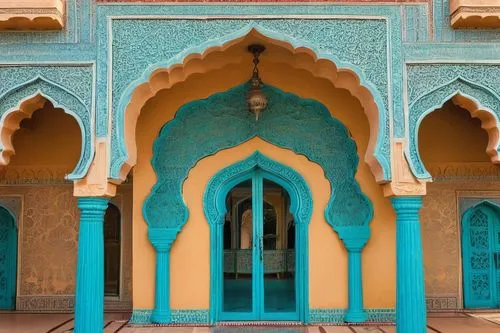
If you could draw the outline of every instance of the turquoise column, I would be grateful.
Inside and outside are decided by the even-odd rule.
[[[367,315],[364,309],[363,304],[362,268],[361,253],[370,236],[370,229],[367,227],[360,227],[349,230],[341,230],[342,239],[348,252],[348,309],[344,319],[346,322],[357,323],[361,323],[367,321]]]
[[[82,197],[78,199],[78,206],[80,210],[80,221],[78,245],[78,256],[76,282],[75,323],[75,333],[92,333],[103,332],[104,322],[104,248],[103,226],[104,215],[108,205],[108,199],[100,197]]]
[[[152,323],[165,324],[171,323],[170,294],[170,250],[179,230],[166,228],[165,229],[157,228],[148,228],[148,237],[156,251],[156,265],[155,298],[155,306],[151,318]]]
[[[397,286],[396,295],[396,329],[398,333],[423,333],[427,332],[426,325],[426,311],[424,281],[423,258],[421,235],[419,216],[419,211],[422,205],[422,200],[421,196],[410,196],[406,197],[400,196],[391,199],[396,215]]]

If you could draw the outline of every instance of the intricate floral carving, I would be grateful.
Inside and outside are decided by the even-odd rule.
[[[152,165],[157,175],[158,180],[144,205],[145,218],[150,228],[181,228],[186,222],[189,213],[182,197],[182,185],[189,171],[197,161],[222,149],[236,146],[256,136],[281,147],[287,148],[304,155],[322,167],[331,185],[332,194],[325,212],[327,221],[338,231],[345,227],[367,228],[373,213],[371,203],[361,191],[354,177],[356,172],[358,161],[355,143],[349,136],[347,130],[340,122],[333,118],[323,105],[315,101],[302,99],[295,95],[286,93],[266,85],[264,90],[269,99],[268,107],[258,122],[247,110],[246,99],[247,85],[242,85],[225,92],[213,95],[207,99],[190,103],[181,108],[174,119],[165,125],[155,142]],[[291,173],[287,176],[298,180],[296,175]],[[231,126],[221,126],[221,124],[231,124]]]
[[[364,88],[372,93],[379,110],[379,134],[374,155],[380,164],[383,172],[383,179],[391,178],[389,165],[390,156],[390,120],[385,110],[389,104],[388,98],[387,57],[387,25],[384,20],[376,19],[333,19],[270,20],[264,19],[248,20],[244,19],[206,20],[163,20],[159,19],[137,20],[114,20],[112,28],[113,34],[112,48],[113,66],[113,92],[112,149],[111,177],[120,178],[120,169],[127,159],[127,150],[124,137],[124,113],[135,88],[141,83],[147,81],[152,70],[160,68],[167,68],[182,61],[188,54],[203,53],[208,47],[244,36],[252,29],[263,31],[266,36],[289,42],[293,47],[307,47],[314,51],[318,58],[332,60],[343,71],[355,73]],[[156,38],[150,38],[152,30]],[[164,44],[157,40],[165,38]],[[228,30],[235,33],[228,34]]]

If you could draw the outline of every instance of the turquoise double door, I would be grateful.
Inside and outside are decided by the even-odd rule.
[[[12,310],[15,308],[16,274],[17,248],[17,230],[14,218],[12,216],[5,208],[0,207],[0,310]]]
[[[221,275],[221,302],[219,320],[224,321],[273,320],[299,321],[297,292],[296,265],[298,252],[295,245],[296,235],[295,221],[290,212],[290,197],[287,191],[279,184],[279,180],[257,169],[229,190],[226,200],[227,213],[225,218],[218,251],[223,271]]]
[[[488,203],[483,203],[466,211],[462,220],[462,250],[464,305],[465,308],[500,308],[500,221],[499,208],[492,204]]]

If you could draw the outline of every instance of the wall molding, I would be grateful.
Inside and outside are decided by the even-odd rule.
[[[447,163],[430,163],[425,166],[431,175],[434,181],[493,181],[497,180],[500,181],[500,167],[490,162],[476,162],[460,163],[451,162]]]

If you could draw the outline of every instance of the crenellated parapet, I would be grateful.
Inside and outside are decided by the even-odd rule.
[[[59,30],[63,28],[65,24],[65,11],[66,1],[64,0],[0,0],[0,30]]]

